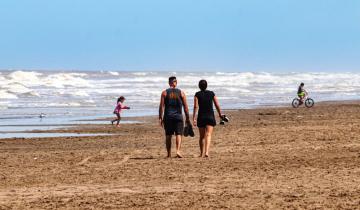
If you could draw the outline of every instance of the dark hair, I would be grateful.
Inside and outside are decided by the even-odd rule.
[[[174,76],[170,76],[172,77],[169,77],[169,83],[171,83],[177,80],[178,79]]]
[[[204,91],[207,89],[207,81],[205,80],[200,80],[198,85],[201,90]]]
[[[301,83],[300,86],[304,86],[304,83]]]
[[[125,100],[125,97],[124,96],[120,96],[117,101],[118,102],[122,101],[120,100]]]

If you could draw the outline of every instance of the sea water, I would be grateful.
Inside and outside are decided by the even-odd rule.
[[[197,84],[200,79],[206,79],[208,83],[208,89],[214,91],[220,102],[222,108],[227,109],[253,108],[263,106],[289,105],[296,94],[298,86],[301,82],[305,82],[305,88],[316,102],[334,100],[360,100],[360,73],[309,73],[231,72],[135,72],[110,71],[18,71],[0,71],[0,126],[8,124],[7,131],[10,125],[29,125],[34,124],[42,126],[64,124],[78,124],[80,120],[111,117],[118,97],[123,95],[126,99],[125,104],[132,109],[123,111],[122,116],[141,116],[157,114],[161,91],[168,87],[168,77],[173,75],[178,78],[178,87],[186,93],[190,109],[193,105],[193,96],[198,90]]]

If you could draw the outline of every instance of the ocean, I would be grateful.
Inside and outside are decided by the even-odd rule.
[[[301,82],[305,82],[305,88],[316,102],[325,101],[360,100],[360,73],[324,73],[320,72],[304,73],[236,72],[130,72],[104,71],[0,71],[0,127],[8,126],[0,132],[7,132],[11,126],[41,125],[46,126],[77,123],[96,118],[111,117],[117,98],[122,95],[126,98],[125,104],[132,109],[123,111],[123,116],[141,116],[157,114],[161,91],[167,88],[168,77],[174,75],[178,78],[178,87],[185,92],[191,109],[193,105],[193,96],[198,90],[197,84],[200,79],[206,79],[208,83],[208,89],[214,91],[218,98],[223,109],[245,109],[263,106],[290,106],[292,100],[296,95],[298,86]],[[39,118],[42,113],[45,118]]]

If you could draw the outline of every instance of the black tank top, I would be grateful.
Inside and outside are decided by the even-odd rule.
[[[200,91],[195,94],[196,98],[197,96],[199,106],[198,117],[200,118],[204,118],[214,117],[213,102],[215,96],[214,92],[206,90],[204,91]]]
[[[177,120],[183,120],[182,111],[182,107],[183,105],[181,97],[181,90],[176,88],[170,88],[166,90],[165,105],[164,119]]]
[[[304,88],[300,86],[299,85],[297,94],[299,94],[303,92],[304,90]]]

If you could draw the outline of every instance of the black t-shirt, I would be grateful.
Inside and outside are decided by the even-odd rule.
[[[214,92],[206,90],[204,91],[200,91],[195,94],[195,97],[197,97],[199,106],[198,116],[199,118],[206,117],[213,117],[214,115],[213,105],[213,101],[215,96]]]

